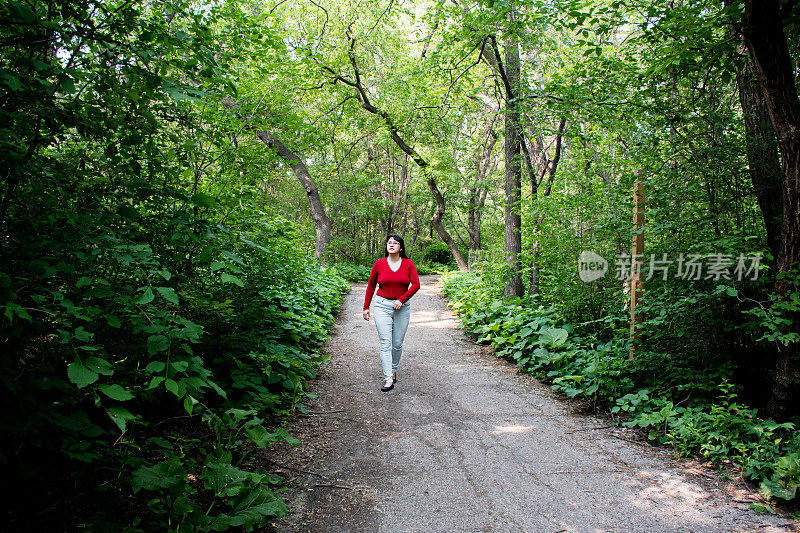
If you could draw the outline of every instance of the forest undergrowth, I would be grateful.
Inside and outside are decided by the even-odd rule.
[[[9,482],[15,489],[7,502],[9,528],[68,529],[147,531],[219,531],[234,527],[252,529],[289,511],[276,490],[282,480],[251,459],[254,451],[279,440],[293,442],[287,416],[303,410],[304,385],[324,358],[317,350],[327,338],[336,311],[349,287],[345,281],[304,256],[292,225],[284,221],[253,222],[249,229],[261,233],[257,243],[235,233],[220,235],[216,249],[187,274],[175,252],[133,242],[124,224],[114,232],[107,228],[84,237],[87,247],[70,262],[20,248],[13,262],[16,283],[25,276],[37,290],[18,290],[11,302],[54,320],[40,323],[26,314],[14,317],[15,341],[26,345],[20,359],[3,358],[4,396],[2,454]],[[84,252],[92,255],[92,261],[83,261]],[[12,278],[4,273],[5,287]]]

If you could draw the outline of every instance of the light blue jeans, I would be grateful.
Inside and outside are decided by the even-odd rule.
[[[373,315],[380,342],[380,354],[383,373],[386,381],[392,381],[392,373],[397,370],[401,355],[403,342],[410,318],[410,302],[405,302],[400,309],[396,310],[392,307],[394,301],[382,297],[376,294],[373,300]]]

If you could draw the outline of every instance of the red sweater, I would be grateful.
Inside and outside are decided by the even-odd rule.
[[[379,287],[377,293],[381,297],[391,300],[399,300],[402,304],[409,300],[420,288],[420,284],[417,271],[413,261],[407,258],[403,258],[400,266],[396,272],[391,270],[386,257],[376,261],[372,268],[365,296],[364,309],[368,309],[375,291],[376,283]]]

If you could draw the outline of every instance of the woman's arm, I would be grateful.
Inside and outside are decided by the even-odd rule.
[[[369,307],[377,286],[377,281],[379,269],[379,260],[374,263],[374,264],[371,270],[364,301],[364,311],[363,316],[365,320],[369,320]]]
[[[407,302],[420,288],[420,283],[417,270],[415,264],[409,258],[409,265],[408,269],[409,279],[410,284],[408,290],[397,300],[403,303]]]

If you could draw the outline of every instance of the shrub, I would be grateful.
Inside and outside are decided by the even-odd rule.
[[[344,262],[332,264],[330,268],[332,272],[350,282],[367,282],[369,278],[371,268],[367,266]]]
[[[131,236],[142,237],[141,225],[131,235],[124,231],[84,232],[85,241],[102,245],[92,262],[56,243],[69,242],[73,237],[38,235],[57,260],[40,255],[36,245],[17,249],[13,260],[8,257],[6,307],[36,308],[42,318],[6,316],[0,319],[12,345],[21,347],[0,362],[5,375],[6,401],[0,424],[3,430],[2,459],[20,497],[36,499],[40,476],[71,480],[72,491],[83,501],[102,500],[106,504],[96,509],[83,508],[86,523],[124,524],[129,519],[150,530],[181,524],[191,528],[222,530],[230,526],[256,527],[287,509],[272,487],[280,480],[244,464],[251,450],[279,440],[292,440],[284,430],[268,431],[283,414],[293,411],[302,399],[304,385],[322,359],[315,351],[325,339],[348,285],[344,280],[323,270],[302,255],[294,227],[283,220],[256,223],[263,238],[257,243],[231,234],[216,241],[219,248],[193,267],[191,276],[175,264],[176,251],[132,242]],[[34,256],[47,276],[30,283],[26,269]],[[209,442],[194,436],[205,424],[216,437]],[[137,509],[135,517],[122,510]],[[59,499],[49,505],[58,509]]]
[[[422,263],[436,263],[453,266],[456,264],[452,254],[446,244],[440,242],[428,245],[424,250],[422,256]]]

